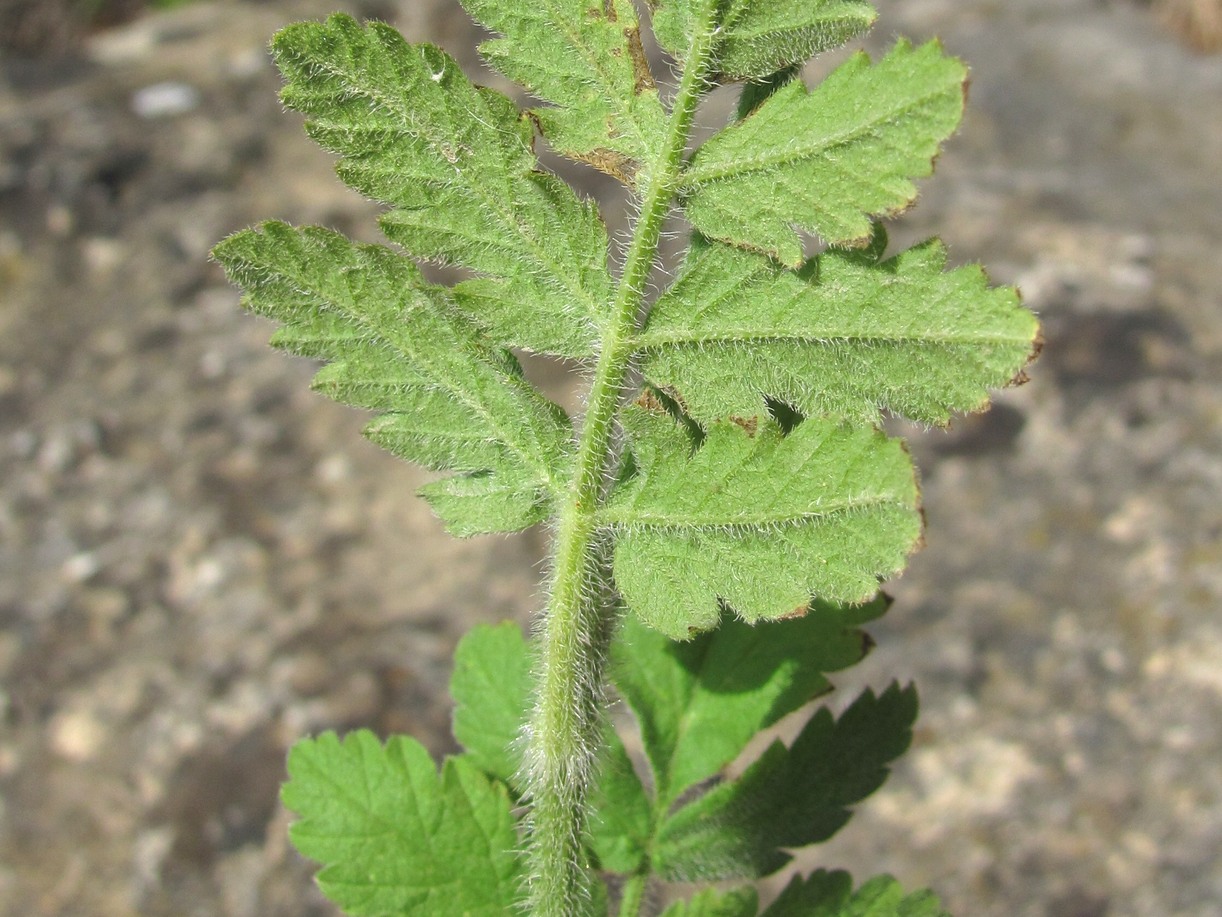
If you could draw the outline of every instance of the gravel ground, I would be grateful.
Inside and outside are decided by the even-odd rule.
[[[416,734],[438,754],[450,749],[445,686],[453,644],[473,622],[531,616],[544,535],[454,541],[411,494],[423,477],[358,438],[361,416],[308,393],[310,366],[267,350],[268,326],[245,315],[206,251],[222,235],[265,216],[320,223],[372,239],[374,210],[333,180],[329,161],[279,108],[264,42],[277,26],[338,8],[392,19],[414,39],[435,39],[471,63],[472,27],[449,2],[204,2],[96,34],[66,57],[0,60],[0,908],[2,916],[332,915],[283,838],[287,818],[274,801],[287,746],[302,733],[361,725]],[[892,233],[901,244],[938,231],[959,261],[983,260],[998,280],[1018,283],[1045,322],[1048,345],[1029,386],[1003,393],[994,412],[943,432],[908,431],[924,474],[930,545],[892,590],[898,598],[867,664],[841,678],[843,705],[858,685],[914,678],[923,693],[923,718],[913,753],[817,861],[933,885],[959,917],[1205,917],[1222,913],[1222,275],[1222,58],[1195,56],[1164,34],[1146,7],[1123,0],[886,0],[874,49],[896,34],[937,35],[974,65],[970,115],[916,209]],[[556,366],[531,368],[561,398],[568,392]]]

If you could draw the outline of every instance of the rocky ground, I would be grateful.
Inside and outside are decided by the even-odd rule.
[[[531,616],[544,535],[456,542],[411,494],[423,477],[358,438],[361,417],[307,392],[311,367],[267,350],[268,326],[244,315],[207,249],[227,232],[270,215],[373,237],[372,208],[332,179],[329,161],[279,108],[264,42],[278,25],[338,8],[394,19],[411,37],[436,39],[471,63],[472,29],[453,3],[276,1],[199,3],[93,35],[68,56],[2,59],[0,77],[0,916],[331,915],[283,838],[286,820],[275,799],[287,746],[302,733],[361,725],[418,735],[438,754],[450,748],[445,688],[452,645],[472,622]],[[935,34],[974,64],[971,113],[916,210],[893,232],[899,244],[939,231],[958,260],[984,260],[1000,281],[1017,282],[1045,321],[1048,345],[1029,385],[1003,394],[995,411],[942,432],[909,431],[924,472],[930,544],[903,579],[871,660],[841,686],[915,678],[925,707],[914,752],[818,861],[933,885],[959,917],[1205,917],[1222,912],[1222,245],[1222,57],[1196,57],[1161,31],[1146,7],[1123,0],[887,0],[873,44]],[[536,371],[563,393],[554,366]]]

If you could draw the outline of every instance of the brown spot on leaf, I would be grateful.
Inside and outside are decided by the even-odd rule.
[[[624,32],[632,59],[634,72],[634,90],[637,94],[656,89],[656,83],[653,77],[641,39],[639,27],[624,29]]]
[[[635,176],[638,169],[638,164],[635,160],[614,151],[599,148],[583,153],[576,153],[569,151],[565,154],[577,160],[585,163],[623,183],[630,188],[635,187]]]
[[[1042,326],[1038,326],[1036,332],[1032,346],[1032,350],[1028,360],[1029,363],[1039,359],[1043,351],[1045,344],[1045,340]]]
[[[664,386],[661,391],[666,397],[671,399],[678,407],[683,414],[688,414],[688,409],[685,400],[677,390],[670,386]]]
[[[541,136],[543,132],[542,124],[536,113],[532,110],[528,109],[522,112],[521,117],[528,119],[533,124],[534,132],[530,138],[530,147],[532,154],[535,150],[536,134]]]
[[[783,621],[788,620],[792,620],[805,617],[809,610],[809,604],[805,604],[795,608],[790,611],[778,616],[775,620]]]
[[[666,414],[667,410],[665,405],[661,399],[654,390],[647,388],[641,392],[635,401],[636,405],[641,408],[652,413],[659,414]]]
[[[754,437],[758,429],[758,417],[754,416],[747,418],[736,416],[731,416],[730,420],[735,424],[742,428],[749,436]]]
[[[606,19],[611,22],[617,21],[618,17],[614,4],[614,0],[603,0],[603,8]]]

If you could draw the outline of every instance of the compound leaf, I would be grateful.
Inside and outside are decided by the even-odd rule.
[[[554,106],[534,110],[543,135],[556,150],[574,159],[588,163],[630,185],[634,183],[639,167],[652,161],[664,138],[665,116],[642,44],[636,11],[631,0],[600,0],[596,2],[573,2],[569,0],[461,0],[473,17],[504,37],[482,44],[481,51],[490,65]]]
[[[902,444],[871,428],[854,428],[833,419],[808,418],[786,435],[771,418],[713,422],[697,451],[670,418],[632,407],[623,414],[638,474],[617,487],[600,513],[600,522],[617,530],[613,569],[616,586],[629,608],[647,624],[678,640],[720,623],[722,601],[747,622],[801,614],[813,596],[834,603],[862,602],[875,593],[879,579],[898,571],[917,543],[921,527],[914,470]]]
[[[828,244],[857,245],[870,238],[872,217],[894,214],[907,207],[917,196],[912,179],[929,175],[940,144],[955,130],[962,114],[966,68],[934,42],[915,48],[902,39],[888,55],[873,66],[864,53],[857,53],[810,92],[800,80],[788,81],[745,119],[724,129],[696,151],[682,176],[680,190],[690,222],[704,235],[771,254],[785,264],[796,268],[803,260],[802,242],[794,227],[817,233]]]
[[[516,784],[519,764],[515,749],[521,735],[531,691],[531,663],[526,643],[520,628],[512,622],[505,622],[497,626],[479,625],[465,635],[456,647],[451,685],[451,695],[456,704],[453,719],[453,734],[466,750],[468,758],[487,773],[512,787]]]
[[[324,864],[317,881],[326,895],[353,917],[381,917],[388,914],[465,915],[469,917],[500,917],[513,911],[525,876],[516,852],[518,841],[507,791],[462,757],[447,759],[439,775],[426,749],[412,738],[394,737],[384,747],[369,731],[359,731],[341,741],[333,732],[295,744],[289,756],[290,781],[281,792],[285,805],[301,818],[290,829],[290,838],[301,853]]]
[[[753,736],[831,688],[824,674],[852,666],[864,656],[870,643],[858,626],[883,614],[888,603],[881,597],[862,606],[836,606],[814,601],[803,617],[755,626],[727,619],[721,627],[686,643],[676,643],[627,615],[612,649],[611,679],[636,716],[653,774],[656,794],[663,810],[686,790],[713,775],[739,755]]]
[[[854,893],[851,878],[847,872],[819,870],[804,878],[796,875],[761,917],[949,917],[931,891],[925,890],[906,895],[898,882],[886,875],[876,876],[865,883]]]
[[[691,416],[702,421],[729,416],[752,416],[765,411],[765,396],[791,405],[802,413],[834,415],[865,423],[877,423],[880,409],[925,423],[945,424],[953,411],[973,411],[987,406],[988,390],[1013,380],[1037,348],[1038,323],[1011,288],[990,288],[982,270],[974,265],[946,271],[946,251],[936,239],[881,262],[878,257],[887,243],[881,228],[867,250],[829,250],[793,272],[767,257],[714,242],[694,241],[680,277],[656,303],[638,342],[644,351],[641,372],[655,387],[675,393]]]
[[[826,708],[818,710],[789,747],[777,740],[737,779],[721,783],[672,814],[661,824],[654,847],[654,864],[659,873],[672,880],[685,881],[764,877],[787,865],[792,856],[782,848],[796,848],[828,840],[849,820],[849,807],[875,791],[886,779],[889,764],[907,749],[917,712],[916,690],[893,685],[879,697],[867,690],[836,720]]]
[[[384,412],[366,427],[366,436],[399,456],[435,469],[468,473],[440,485],[489,502],[452,511],[444,496],[431,499],[434,508],[457,534],[516,530],[544,519],[557,476],[562,474],[571,433],[566,417],[524,380],[512,354],[487,347],[477,329],[452,306],[444,290],[426,284],[412,261],[380,246],[354,244],[335,232],[318,228],[295,229],[283,223],[269,222],[231,236],[216,247],[214,254],[245,293],[244,303],[252,311],[285,323],[274,339],[279,346],[331,362],[316,377],[315,387],[336,400]],[[424,493],[431,498],[441,493],[435,484]]]
[[[575,357],[593,354],[610,296],[606,232],[596,212],[554,176],[537,171],[530,124],[506,97],[471,84],[454,59],[432,45],[410,45],[391,27],[375,22],[363,28],[348,16],[336,14],[323,23],[298,23],[279,32],[272,46],[287,84],[281,95],[286,105],[307,115],[307,132],[325,148],[341,155],[339,176],[352,187],[394,207],[381,220],[385,234],[415,256],[470,268],[481,276],[455,284],[453,296],[499,343]]]

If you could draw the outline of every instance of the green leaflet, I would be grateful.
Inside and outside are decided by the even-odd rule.
[[[963,108],[966,69],[958,60],[945,56],[936,41],[915,48],[902,39],[887,56],[873,66],[864,52],[856,54],[810,92],[799,79],[788,82],[744,120],[725,128],[696,151],[680,181],[688,220],[704,235],[771,254],[793,268],[803,261],[802,243],[794,227],[817,233],[827,244],[859,244],[870,238],[872,217],[896,214],[908,206],[917,196],[912,179],[929,175],[940,144],[957,128]]]
[[[777,740],[737,779],[721,783],[674,813],[662,824],[654,844],[654,870],[675,881],[761,878],[787,866],[792,857],[784,848],[798,848],[830,839],[849,819],[848,807],[874,792],[886,779],[889,764],[907,749],[917,712],[916,691],[893,685],[878,698],[868,689],[836,720],[827,709],[819,709],[788,748]]]
[[[898,882],[886,875],[877,876],[864,883],[854,894],[851,878],[847,872],[818,870],[805,878],[795,876],[761,917],[949,917],[933,894],[926,890],[906,895]]]
[[[1021,371],[1037,345],[1038,323],[1011,288],[990,289],[983,271],[975,265],[946,272],[946,252],[939,241],[929,241],[885,261],[878,260],[887,240],[881,228],[869,250],[828,250],[797,271],[786,270],[768,257],[695,239],[679,278],[656,303],[637,342],[644,351],[640,371],[652,384],[677,396],[691,416],[703,422],[726,416],[752,417],[765,411],[765,396],[790,404],[806,415],[836,415],[866,424],[878,422],[880,409],[925,423],[945,424],[953,412],[986,408],[989,389],[1007,384]]]
[[[589,843],[599,866],[606,871],[623,874],[635,874],[649,866],[649,849],[654,828],[652,801],[636,772],[623,742],[609,724],[605,732],[597,779],[591,798],[591,817],[589,829]]]
[[[477,330],[450,305],[445,290],[425,285],[415,264],[383,247],[353,244],[338,234],[319,228],[298,229],[270,221],[258,229],[240,232],[220,243],[213,252],[235,282],[245,288],[248,309],[286,324],[274,339],[278,345],[312,357],[332,360],[319,374],[314,386],[337,400],[386,412],[367,425],[366,435],[395,454],[434,469],[468,472],[466,476],[424,488],[438,513],[457,534],[519,529],[545,518],[551,494],[563,476],[571,432],[562,411],[525,382],[511,354],[487,348]],[[489,502],[492,513],[463,513],[446,501],[454,490]]]
[[[287,762],[291,779],[282,790],[284,804],[301,818],[289,830],[294,845],[306,856],[325,864],[317,877],[324,894],[353,917],[381,917],[388,914],[499,917],[513,912],[524,878],[517,851],[518,839],[507,793],[464,758],[448,758],[439,775],[425,748],[410,737],[394,737],[383,747],[371,732],[359,731],[340,741],[333,732],[295,744]]]
[[[747,621],[781,618],[804,610],[812,596],[831,602],[860,602],[874,594],[879,579],[898,571],[918,541],[921,525],[914,471],[902,444],[871,428],[855,428],[831,419],[809,418],[786,436],[771,418],[714,422],[696,453],[671,420],[634,407],[624,414],[638,475],[617,487],[598,516],[601,523],[617,530],[613,569],[616,587],[634,613],[675,640],[718,625],[722,601]]]
[[[381,219],[385,233],[415,256],[470,268],[482,276],[455,285],[454,296],[501,344],[575,357],[593,354],[612,288],[607,266],[607,236],[597,213],[554,176],[539,172],[531,146],[532,126],[506,97],[473,86],[453,59],[432,45],[409,46],[391,27],[374,22],[364,29],[348,16],[336,14],[323,23],[298,23],[279,32],[272,46],[287,83],[281,95],[286,105],[305,114],[310,135],[326,148],[343,156],[337,170],[347,184],[394,207]]]
[[[636,12],[631,0],[531,0],[461,0],[475,20],[505,37],[484,43],[480,49],[489,64],[554,106],[533,111],[544,136],[558,152],[587,163],[631,185],[636,182],[640,168],[652,162],[664,138],[665,116],[642,44]]]
[[[804,878],[796,874],[760,917],[949,917],[930,890],[907,895],[891,875],[876,875],[853,893],[853,879],[844,871],[828,872],[820,869]],[[689,901],[679,901],[667,908],[662,917],[755,917],[756,897],[754,889],[735,889],[731,891],[702,890]]]
[[[868,29],[877,17],[876,11],[864,0],[727,0],[723,5],[718,40],[714,53],[716,69],[724,80],[759,80],[793,65],[800,65],[816,54],[839,46]],[[692,0],[659,0],[653,12],[654,32],[660,44],[681,60],[691,40],[695,10]]]
[[[456,647],[450,693],[456,704],[453,719],[453,734],[466,750],[469,758],[487,773],[511,787],[516,787],[519,764],[515,746],[521,735],[530,695],[530,660],[521,630],[516,624],[506,622],[497,626],[479,625],[467,633]]]
[[[854,893],[851,878],[847,872],[818,870],[807,877],[795,876],[778,897],[759,917],[949,917],[930,891],[921,891],[907,896],[895,880],[886,875],[876,876],[865,883]],[[686,902],[678,902],[664,912],[663,917],[757,917],[757,896],[753,890],[744,888],[726,892],[702,891]]]
[[[862,606],[837,606],[815,601],[803,617],[753,626],[732,619],[686,643],[676,643],[627,615],[612,651],[611,679],[635,714],[652,771],[658,811],[665,813],[676,799],[738,757],[753,736],[832,688],[825,675],[859,663],[869,647],[868,638],[857,628],[885,612],[887,600],[878,598]]]
[[[741,888],[723,892],[709,889],[701,891],[687,901],[676,902],[663,912],[662,917],[756,917],[758,905],[758,896],[753,889]]]
[[[776,0],[767,3],[757,0],[731,0],[723,21],[723,37],[715,54],[722,77],[732,79],[760,79],[793,65],[800,65],[816,54],[839,46],[868,30],[877,17],[877,12],[864,0]]]

